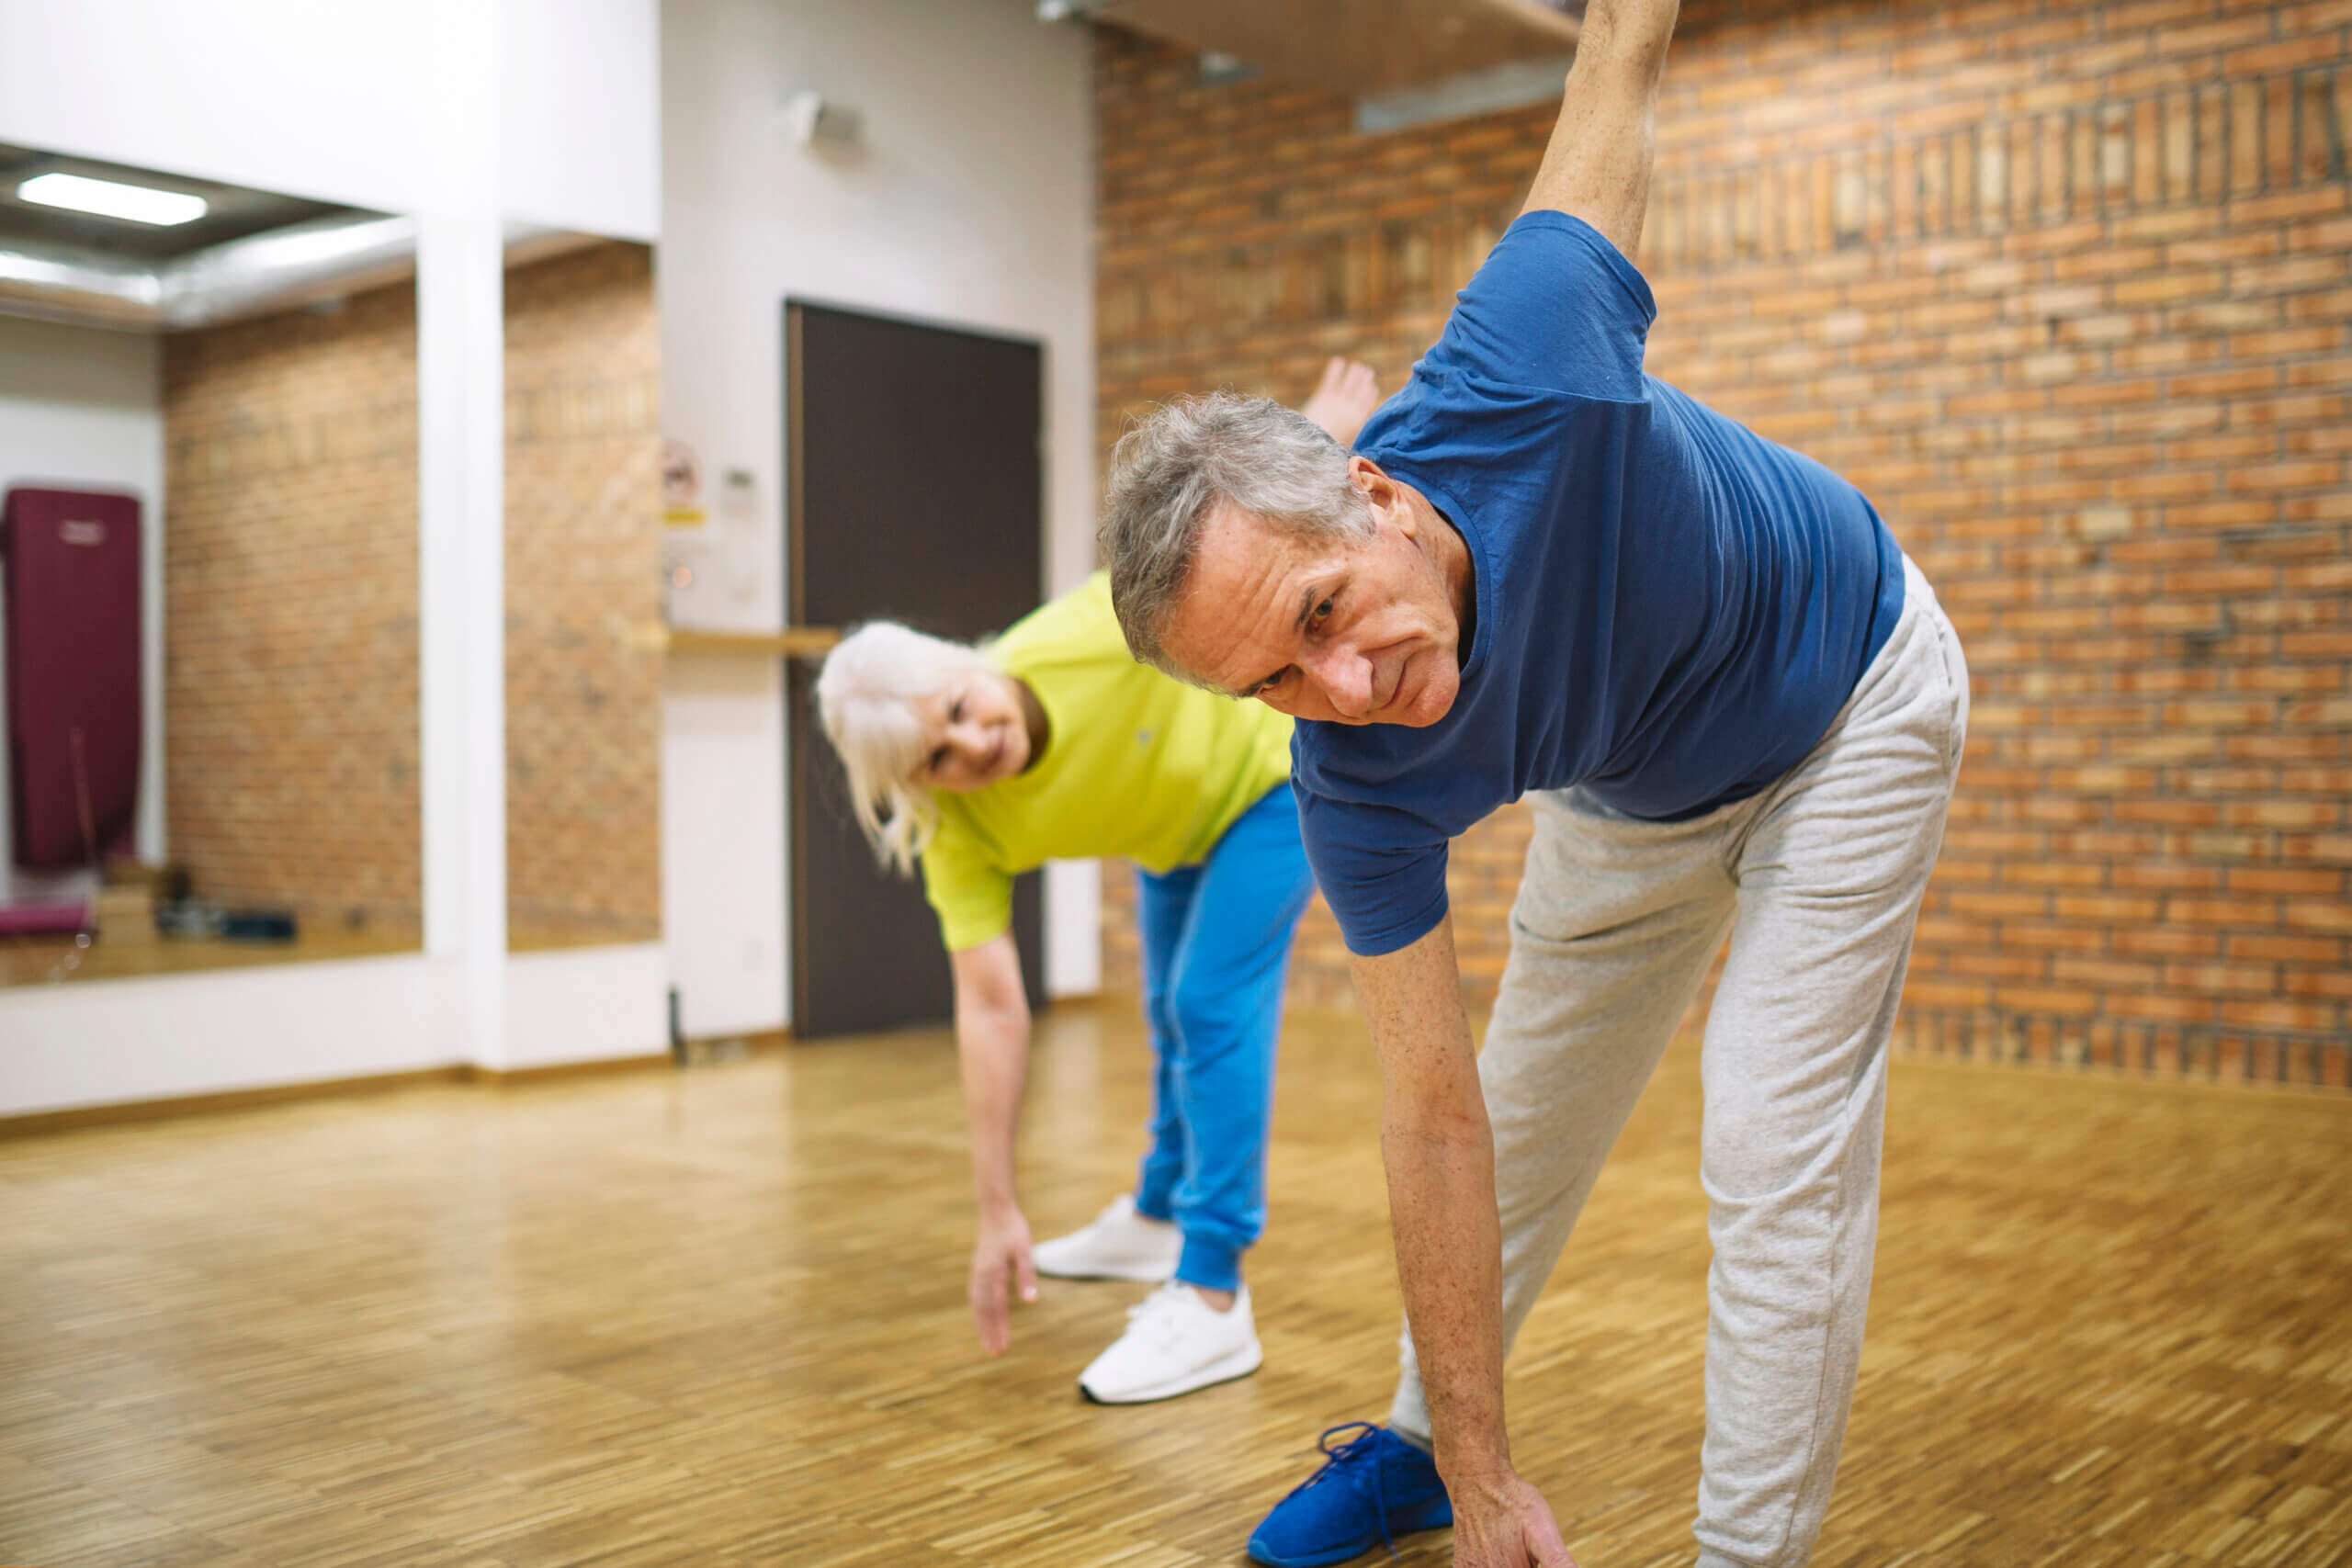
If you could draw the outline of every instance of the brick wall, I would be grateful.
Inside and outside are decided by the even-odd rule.
[[[221,900],[295,907],[311,925],[413,933],[420,919],[414,291],[405,284],[359,295],[336,312],[298,312],[165,338],[163,355],[165,434],[165,809],[171,857],[191,870],[198,892]]]
[[[660,620],[659,350],[650,249],[637,244],[606,243],[510,272],[506,279],[506,558],[510,942],[518,949],[656,939],[660,933],[660,668],[658,656],[628,645],[619,632]]]
[[[1930,575],[1967,643],[1976,687],[1970,750],[1943,858],[1923,914],[1905,1010],[1905,1043],[1922,1051],[2345,1083],[2352,993],[2351,491],[2352,313],[2352,6],[2146,3],[1739,6],[1686,5],[1660,108],[1658,183],[1640,257],[1661,302],[1649,368],[1862,484]],[[1548,107],[1362,138],[1340,100],[1265,82],[1203,88],[1188,57],[1106,28],[1098,31],[1100,433],[1105,446],[1153,398],[1222,383],[1296,400],[1328,353],[1363,355],[1394,386],[1442,324],[1453,293],[1516,210],[1551,125]],[[1455,845],[1455,929],[1474,1003],[1492,995],[1527,819],[1506,810]],[[1345,993],[1343,950],[1318,906],[1297,950],[1294,998],[1324,1002]],[[1128,881],[1108,874],[1111,977],[1133,982]]]
[[[166,810],[171,850],[208,897],[289,906],[329,929],[415,930],[420,908],[414,292],[404,284],[356,297],[338,312],[297,312],[166,339]],[[659,618],[658,347],[649,250],[609,243],[514,271],[506,281],[509,921],[517,948],[659,937],[659,662],[621,634]]]

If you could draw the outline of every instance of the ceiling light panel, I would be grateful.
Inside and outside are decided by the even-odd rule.
[[[203,217],[209,206],[202,197],[61,173],[47,173],[21,183],[16,194],[25,201],[161,227],[183,224]]]

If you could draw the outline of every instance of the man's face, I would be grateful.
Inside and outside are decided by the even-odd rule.
[[[1200,680],[1237,696],[1254,697],[1295,717],[1343,723],[1428,726],[1449,712],[1458,689],[1460,622],[1443,572],[1430,547],[1426,530],[1445,525],[1419,513],[1401,488],[1360,457],[1354,461],[1358,489],[1377,525],[1371,537],[1305,537],[1223,502],[1205,520],[1190,581],[1161,640],[1170,660]]]

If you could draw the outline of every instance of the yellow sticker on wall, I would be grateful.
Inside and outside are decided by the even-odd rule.
[[[668,527],[695,527],[706,525],[708,517],[700,502],[701,474],[698,459],[689,445],[674,437],[664,439],[662,458],[662,479],[664,503],[663,521]]]

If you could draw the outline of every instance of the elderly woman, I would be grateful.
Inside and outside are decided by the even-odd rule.
[[[967,1292],[980,1343],[993,1356],[1009,1344],[1007,1289],[1034,1301],[1036,1274],[1166,1282],[1129,1314],[1127,1330],[1084,1370],[1079,1383],[1098,1403],[1166,1399],[1254,1371],[1261,1359],[1240,1261],[1263,1227],[1265,1156],[1279,1010],[1292,935],[1312,889],[1288,782],[1290,719],[1180,682],[1131,660],[1101,573],[978,649],[883,621],[858,628],[829,655],[816,687],[823,725],[845,768],[858,820],[886,864],[922,874],[952,960],[956,1034],[970,1130],[979,1224]],[[1051,859],[1103,856],[1135,861],[1146,1017],[1157,1062],[1149,1139],[1135,1187],[1080,1231],[1034,1246],[1014,1190],[1014,1146],[1031,1027],[1010,919],[1013,877]],[[1369,369],[1334,359],[1305,412],[1346,443],[1377,400]]]

